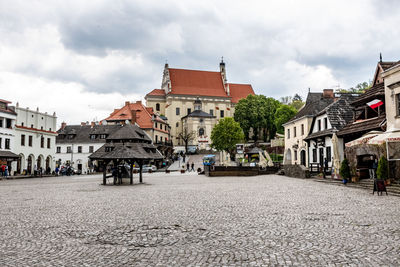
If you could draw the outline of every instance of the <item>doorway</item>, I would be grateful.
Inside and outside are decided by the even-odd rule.
[[[300,153],[300,157],[301,165],[306,166],[306,151],[304,150],[303,149]]]

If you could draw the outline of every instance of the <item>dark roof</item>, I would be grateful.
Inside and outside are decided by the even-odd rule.
[[[132,160],[139,159],[147,160],[154,159],[162,159],[163,157],[159,151],[152,144],[140,143],[135,143],[130,142],[126,143],[106,143],[92,154],[88,157],[91,159],[101,159],[105,160],[118,159]],[[106,148],[112,148],[112,151],[106,152]]]
[[[381,116],[373,118],[360,121],[353,122],[348,124],[337,133],[338,136],[342,136],[350,134],[362,132],[366,132],[377,129],[382,130],[381,127],[382,124],[386,118],[386,114],[382,114]]]
[[[2,150],[0,150],[0,159],[18,159],[19,157],[18,155],[10,151]]]
[[[56,138],[56,143],[60,144],[83,143],[105,143],[106,139],[101,139],[97,136],[94,140],[90,138],[91,135],[99,135],[104,134],[107,136],[115,132],[122,127],[119,125],[93,125],[95,126],[87,125],[82,126],[80,125],[67,125],[64,129],[60,129],[57,131],[58,135]],[[71,136],[72,138],[67,137]]]
[[[395,61],[393,62],[379,62],[380,65],[384,71],[390,68],[400,62],[400,61]]]
[[[384,97],[384,93],[385,91],[384,87],[384,83],[379,83],[367,90],[353,101],[351,104],[354,106],[357,106],[362,105],[376,98],[380,97]]]
[[[107,140],[138,140],[142,139],[150,143],[151,143],[151,140],[147,134],[140,128],[136,125],[132,124],[126,124],[114,132],[108,137],[107,136]]]
[[[341,129],[350,122],[353,118],[353,113],[352,108],[350,103],[358,96],[354,94],[341,94],[339,99],[329,105],[317,114],[317,116],[321,115],[326,113],[329,121],[331,125],[331,128],[326,130],[311,133],[304,139],[307,140],[333,134],[333,132],[336,132]],[[315,123],[316,117],[314,117],[311,127],[311,132]]]
[[[287,122],[288,123],[302,117],[307,116],[312,116],[316,114],[330,104],[333,103],[334,99],[332,98],[323,97],[323,93],[313,93],[309,92],[305,104],[294,117]]]
[[[187,117],[193,117],[210,118],[214,118],[216,117],[212,115],[201,110],[196,110],[187,115],[181,118],[183,119]]]

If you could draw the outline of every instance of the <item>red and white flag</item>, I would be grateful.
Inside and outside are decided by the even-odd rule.
[[[374,109],[384,104],[383,103],[382,101],[378,99],[375,99],[371,101],[366,104],[373,109]]]

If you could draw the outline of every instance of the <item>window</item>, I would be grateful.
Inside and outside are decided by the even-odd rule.
[[[31,128],[35,128],[33,126],[35,125],[31,124]]]
[[[294,160],[297,161],[297,150],[294,150]]]
[[[7,128],[11,129],[12,127],[12,120],[10,119],[6,119],[6,128]]]
[[[89,153],[93,153],[94,151],[94,146],[89,146]]]
[[[25,146],[25,135],[21,135],[21,146]]]
[[[41,130],[43,130],[43,126],[41,126]]]
[[[3,119],[0,118],[0,127],[3,127]]]
[[[301,124],[301,135],[304,135],[304,124]]]
[[[220,110],[220,117],[223,118],[224,116],[224,110]]]
[[[328,127],[328,122],[327,118],[324,118],[324,129],[327,129]]]
[[[40,145],[41,148],[44,148],[44,138],[45,137],[41,136]]]
[[[30,135],[28,138],[28,144],[31,148],[32,146],[33,140],[33,136]]]
[[[294,127],[293,134],[295,138],[296,136],[296,127]],[[297,160],[297,159],[296,158],[296,160]]]
[[[187,110],[187,114],[188,116],[191,112],[191,108],[188,108]]]
[[[156,103],[156,111],[160,111],[160,104],[158,103]]]
[[[100,137],[100,139],[106,139],[106,135],[105,134],[101,134]]]
[[[165,125],[165,131],[167,131],[167,125]]]
[[[49,138],[47,138],[47,147],[48,149],[51,148],[51,139]]]
[[[317,162],[317,149],[313,149],[313,162]]]
[[[67,148],[67,153],[72,153],[72,148],[73,147],[69,146]]]
[[[163,137],[161,135],[160,137],[160,142],[164,141],[163,140]]]
[[[159,136],[155,135],[155,143],[159,142],[158,141],[158,137]]]
[[[176,115],[180,115],[180,108],[178,106],[176,109]]]
[[[290,139],[290,129],[287,129],[287,139]]]
[[[0,138],[0,150],[2,147],[2,138]]]
[[[92,140],[96,139],[96,135],[92,134],[94,135],[90,135],[90,139]]]
[[[214,110],[212,109],[210,109],[210,113],[209,111],[210,115],[214,116],[212,115],[214,115]]]
[[[5,149],[10,149],[10,139],[6,138],[5,141]]]
[[[177,122],[176,125],[176,127],[179,127],[179,122]]]
[[[82,153],[82,146],[78,146],[78,153]]]
[[[21,126],[24,126],[24,123],[22,121]]]
[[[331,154],[331,147],[326,147],[326,155],[328,162],[331,162],[331,157],[332,159]]]
[[[396,100],[397,104],[396,102],[397,106],[397,116],[400,116],[400,94],[396,94]]]
[[[61,153],[61,148],[62,147],[58,146],[56,148],[56,153]]]
[[[321,120],[318,120],[317,123],[318,127],[318,131],[321,131]]]
[[[159,127],[158,126],[157,121],[155,124],[155,128]]]
[[[199,130],[199,136],[203,136],[204,134],[204,130],[205,129],[201,128]]]

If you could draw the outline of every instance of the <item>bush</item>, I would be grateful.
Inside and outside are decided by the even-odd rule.
[[[377,174],[377,178],[383,180],[389,179],[388,178],[388,163],[387,159],[383,156],[382,156],[379,161],[378,163]]]
[[[351,175],[350,172],[349,163],[347,159],[344,159],[341,164],[341,166],[339,172],[340,176],[344,179],[350,179]]]

